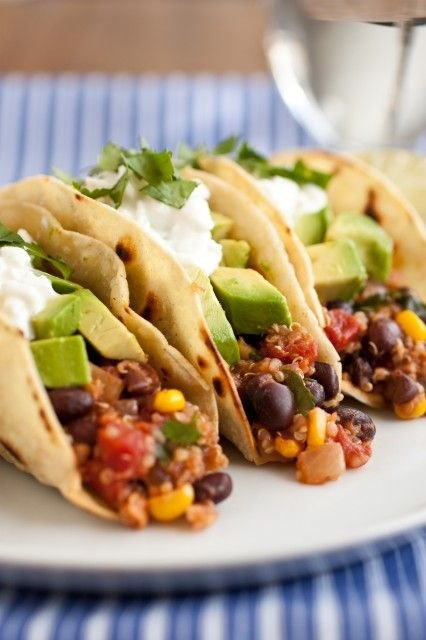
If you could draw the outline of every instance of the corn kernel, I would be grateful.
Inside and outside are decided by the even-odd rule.
[[[397,323],[404,333],[415,341],[419,341],[426,340],[426,325],[420,317],[414,311],[406,309],[397,314],[396,319]]]
[[[325,443],[327,422],[327,414],[323,410],[317,407],[308,412],[308,429],[307,442],[308,446],[320,446]]]
[[[275,438],[274,445],[275,448],[278,453],[285,458],[289,459],[297,457],[301,451],[301,447],[298,442],[292,439],[286,439],[279,436]]]
[[[156,520],[162,522],[166,522],[174,520],[185,514],[188,509],[194,501],[194,490],[191,484],[188,483],[183,485],[179,488],[162,495],[151,497],[147,503],[148,509],[152,517]]]
[[[426,412],[426,398],[423,394],[419,397],[421,398],[417,398],[412,401],[402,404],[394,404],[394,411],[397,416],[402,419],[410,419],[417,418],[423,416]]]
[[[164,413],[171,413],[182,410],[185,406],[186,402],[185,398],[183,394],[180,390],[174,389],[167,389],[157,392],[154,398],[153,405],[154,410]]]

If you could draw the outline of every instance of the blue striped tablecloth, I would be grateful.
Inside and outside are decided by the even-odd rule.
[[[257,640],[332,640],[336,639],[413,640],[426,638],[426,530],[411,533],[403,543],[374,558],[330,572],[265,587],[200,595],[196,594],[174,597],[101,596],[15,590],[0,585],[0,640],[137,640]],[[103,142],[111,140],[126,146],[135,145],[142,134],[154,147],[175,147],[178,141],[212,144],[231,133],[240,133],[265,152],[282,147],[304,145],[312,142],[285,109],[268,79],[263,76],[242,77],[234,75],[220,77],[175,75],[164,78],[90,75],[37,76],[7,75],[0,78],[0,184],[58,166],[73,173],[90,166]],[[426,141],[421,139],[416,147],[424,150]],[[0,527],[1,523],[1,491],[0,487]]]

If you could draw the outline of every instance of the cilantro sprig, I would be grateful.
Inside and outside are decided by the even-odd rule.
[[[171,418],[165,422],[163,426],[163,432],[167,439],[176,445],[188,445],[195,444],[199,438],[201,434],[194,419],[188,423],[182,422],[174,418]]]
[[[311,183],[315,184],[325,189],[332,176],[329,174],[312,169],[305,164],[302,160],[298,160],[293,167],[287,167],[274,165],[264,156],[251,147],[244,140],[239,144],[239,136],[232,135],[220,142],[210,150],[205,144],[192,148],[184,144],[180,145],[178,149],[178,160],[179,166],[189,165],[198,168],[201,155],[229,155],[246,170],[257,178],[270,178],[276,176],[287,178],[301,185]]]
[[[49,256],[39,245],[33,242],[29,243],[23,240],[20,235],[12,231],[2,223],[0,223],[0,247],[9,246],[16,247],[24,249],[31,258],[32,264],[35,269],[44,270],[47,263],[56,272],[60,274],[63,279],[68,279],[71,274],[71,269],[63,260]]]
[[[109,142],[102,149],[96,166],[90,171],[90,175],[95,176],[105,171],[116,172],[120,170],[120,176],[112,187],[89,190],[83,182],[61,171],[54,170],[55,175],[78,190],[85,195],[94,199],[109,197],[117,209],[121,206],[127,184],[131,180],[138,190],[161,202],[178,209],[182,208],[197,185],[195,181],[184,180],[180,178],[173,163],[172,153],[167,150],[157,152],[144,145],[136,150],[123,148]]]
[[[180,168],[189,165],[195,168],[199,168],[198,160],[203,154],[216,155],[228,155],[233,153],[237,148],[239,140],[239,136],[231,135],[218,143],[217,145],[210,149],[205,145],[199,145],[193,148],[183,143],[178,146],[177,153],[177,164]]]
[[[262,155],[249,146],[246,142],[243,142],[237,153],[236,160],[245,170],[259,178],[270,178],[276,176],[290,179],[300,185],[311,183],[316,185],[324,189],[326,188],[332,176],[329,174],[312,169],[305,164],[302,160],[297,160],[293,167],[287,167],[271,164],[266,157]]]

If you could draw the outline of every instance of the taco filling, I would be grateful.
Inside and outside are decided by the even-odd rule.
[[[218,350],[228,366],[247,415],[257,451],[263,460],[297,460],[298,476],[302,482],[317,484],[338,478],[345,469],[362,465],[369,459],[375,428],[370,418],[359,411],[335,408],[340,398],[338,376],[332,365],[318,360],[318,346],[307,330],[292,320],[286,297],[257,270],[252,259],[253,248],[245,238],[235,237],[233,220],[221,211],[210,211],[210,191],[202,181],[182,180],[173,165],[170,152],[155,152],[146,148],[129,152],[109,143],[102,151],[97,165],[83,182],[72,180],[72,185],[86,195],[116,207],[121,215],[131,218],[150,234],[185,267],[200,295],[206,320]]]
[[[345,379],[366,394],[373,394],[391,406],[398,417],[404,419],[420,417],[426,413],[426,399],[425,395],[426,381],[426,308],[410,289],[370,284],[352,302],[332,301],[327,303],[327,324],[324,331],[341,355]]]
[[[73,448],[84,487],[115,513],[124,524],[143,529],[151,519],[166,523],[184,515],[193,528],[202,528],[212,523],[216,516],[214,504],[228,497],[232,488],[230,476],[220,471],[228,463],[218,443],[215,426],[208,417],[186,399],[180,390],[163,388],[158,374],[146,361],[146,357],[135,337],[92,292],[68,280],[71,271],[62,261],[48,257],[23,229],[16,234],[1,224],[0,273],[0,314],[10,324],[18,328],[29,341],[34,361],[55,413]]]
[[[412,290],[400,286],[401,276],[393,264],[394,244],[391,238],[372,216],[349,212],[344,212],[333,218],[325,188],[333,176],[310,168],[300,159],[292,166],[275,165],[243,143],[236,155],[237,162],[253,176],[263,193],[281,215],[285,223],[293,229],[306,247],[312,264],[316,290],[322,304],[326,307],[325,320],[325,333],[342,358],[344,383],[348,383],[358,399],[369,397],[369,403],[376,406],[388,404],[399,418],[415,418],[426,414],[426,306]]]

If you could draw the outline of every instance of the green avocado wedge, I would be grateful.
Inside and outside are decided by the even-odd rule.
[[[234,224],[231,218],[225,215],[216,212],[212,212],[211,214],[214,224],[212,231],[212,238],[217,242],[223,239],[228,238],[233,228]]]
[[[379,282],[385,282],[389,277],[392,266],[392,261],[393,243],[390,237],[377,222],[367,216],[354,213],[346,212],[338,215],[329,228],[326,235],[326,240],[336,240],[349,239],[353,241],[356,246],[362,261],[369,275],[375,280]]]
[[[244,269],[224,267],[219,267],[210,277],[215,292],[236,335],[245,334],[259,335],[265,332],[275,323],[289,326],[291,322],[291,317],[286,298],[258,272],[251,269]]]
[[[143,352],[136,338],[109,310],[92,292],[87,289],[80,289],[74,294],[80,299],[80,319],[78,328],[80,332],[95,349],[104,357],[116,360],[130,359],[143,360],[144,356]]]
[[[324,304],[333,300],[352,300],[364,285],[367,279],[367,273],[354,242],[344,239],[313,245],[307,248],[312,264],[315,282],[315,287],[320,300]]]
[[[220,241],[222,248],[222,258],[221,265],[228,267],[245,268],[248,264],[250,256],[250,245],[244,240],[224,239]]]
[[[215,344],[221,355],[229,365],[233,365],[239,361],[240,357],[238,344],[231,326],[226,316],[224,311],[216,297],[209,279],[200,269],[188,269],[191,277],[200,290],[201,303],[206,321],[212,335]]]
[[[42,311],[32,317],[32,323],[35,334],[38,339],[69,336],[75,333],[79,327],[80,317],[80,301],[79,297],[73,294],[66,294],[50,300]]]
[[[323,242],[327,231],[331,223],[332,219],[329,207],[324,207],[324,208],[314,213],[308,213],[297,217],[294,228],[298,236],[304,245],[307,246]]]
[[[33,356],[39,373],[44,385],[48,388],[53,388],[77,386],[81,386],[89,383],[91,379],[90,367],[85,344],[83,337],[79,335],[74,336],[60,337],[32,341],[30,345]]]

